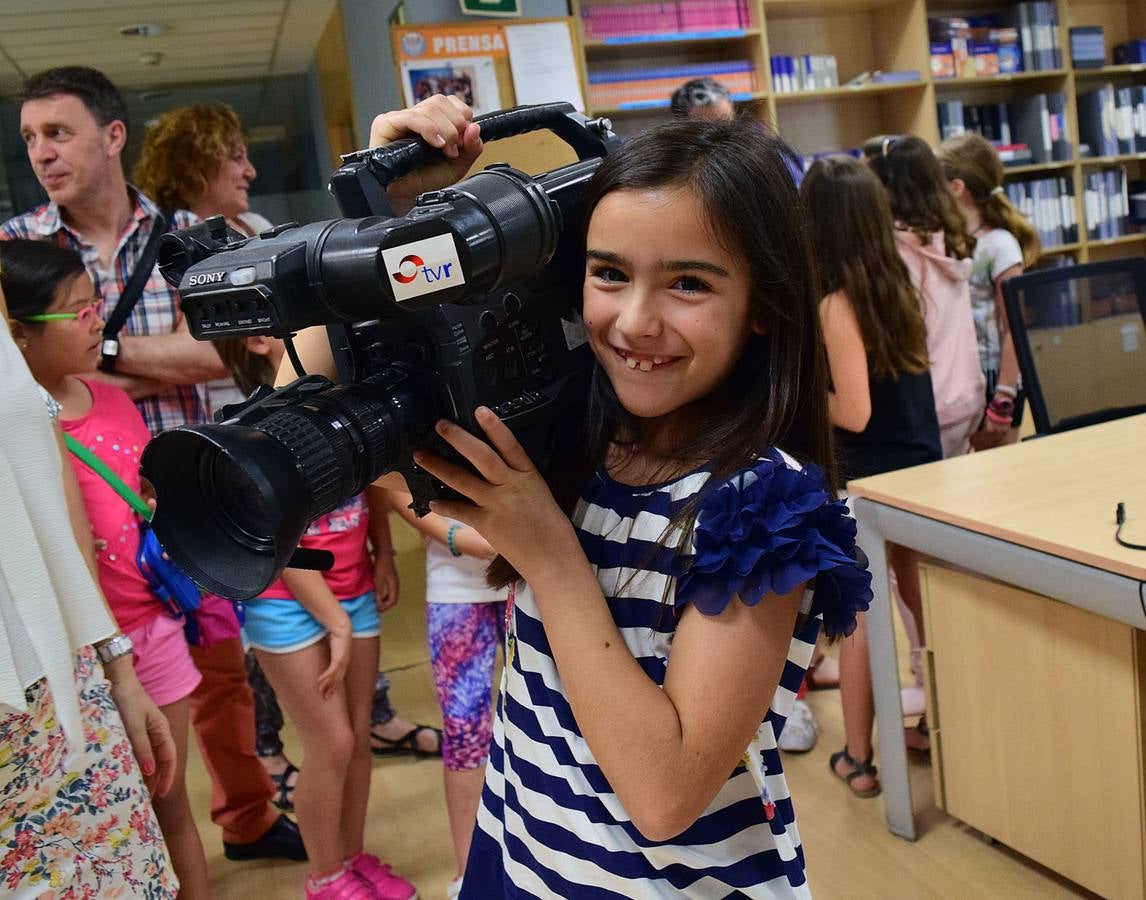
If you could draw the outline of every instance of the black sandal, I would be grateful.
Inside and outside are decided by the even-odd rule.
[[[295,785],[290,782],[291,776],[299,772],[297,767],[288,762],[286,767],[281,773],[269,775],[276,786],[278,792],[271,798],[271,803],[281,811],[294,812],[293,795]]]
[[[443,734],[441,730],[431,726],[417,725],[399,739],[390,739],[383,736],[376,731],[371,730],[371,750],[374,756],[381,757],[403,754],[411,754],[419,759],[434,758],[440,758],[442,754]],[[418,744],[417,738],[419,734],[425,731],[432,732],[436,737],[436,750],[432,751],[423,750]],[[383,746],[375,746],[373,742],[377,742]]]
[[[845,781],[853,795],[862,799],[869,799],[879,795],[882,789],[876,778],[878,771],[876,766],[872,765],[873,755],[864,761],[858,761],[851,757],[846,748],[831,755],[829,763],[833,775]],[[864,790],[857,789],[853,783],[855,779],[865,775],[871,776],[876,782],[874,787]],[[842,759],[851,770],[845,775],[840,775],[836,769],[837,764]]]

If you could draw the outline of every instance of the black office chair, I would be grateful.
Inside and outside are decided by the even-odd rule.
[[[1006,310],[1037,434],[1049,434],[1146,412],[1146,258],[1127,259],[1038,270],[1010,279],[1003,284]]]

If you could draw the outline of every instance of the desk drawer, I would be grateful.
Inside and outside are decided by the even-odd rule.
[[[1113,898],[1143,897],[1146,880],[1142,728],[1143,685],[1140,662],[1146,658],[1143,632],[1079,608],[930,562],[921,568],[930,662],[930,700],[940,735],[935,751],[937,794],[950,814],[1097,893]]]

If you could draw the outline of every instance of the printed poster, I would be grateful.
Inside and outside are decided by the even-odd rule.
[[[404,99],[408,107],[436,93],[457,96],[473,108],[477,115],[495,111],[502,106],[495,61],[506,58],[505,36],[500,26],[461,25],[408,26],[396,29],[395,51],[399,61]]]

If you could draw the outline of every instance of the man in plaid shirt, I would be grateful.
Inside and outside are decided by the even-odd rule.
[[[120,156],[126,142],[126,107],[118,91],[99,73],[76,66],[42,73],[29,81],[21,113],[21,131],[34,172],[50,198],[47,204],[0,225],[0,239],[23,238],[50,240],[79,252],[103,302],[101,316],[109,318],[156,224],[158,211],[153,202],[126,183]],[[210,411],[204,382],[228,374],[213,346],[193,339],[178,308],[178,294],[154,269],[121,332],[120,351],[114,374],[100,373],[96,376],[122,387],[132,396],[153,434],[178,425],[209,422]],[[171,228],[184,228],[198,221],[191,212],[176,210]]]
[[[126,182],[121,159],[127,132],[127,107],[119,91],[100,71],[78,66],[48,70],[30,78],[24,88],[20,128],[30,162],[50,202],[0,225],[0,239],[24,238],[48,240],[78,251],[103,301],[101,316],[110,317],[158,221],[156,204]],[[192,656],[204,679],[191,697],[190,715],[212,783],[211,817],[223,830],[225,857],[236,860],[270,857],[306,859],[297,825],[268,805],[275,790],[255,751],[253,700],[246,679],[243,653],[234,616],[225,600],[207,596],[198,615],[227,620],[235,633],[203,648],[192,647]],[[153,434],[179,425],[207,422],[211,416],[204,382],[229,374],[211,343],[194,341],[178,308],[178,296],[154,267],[137,304],[121,331],[115,372],[92,374],[129,392]],[[189,211],[175,211],[173,228],[185,227],[198,221]]]

